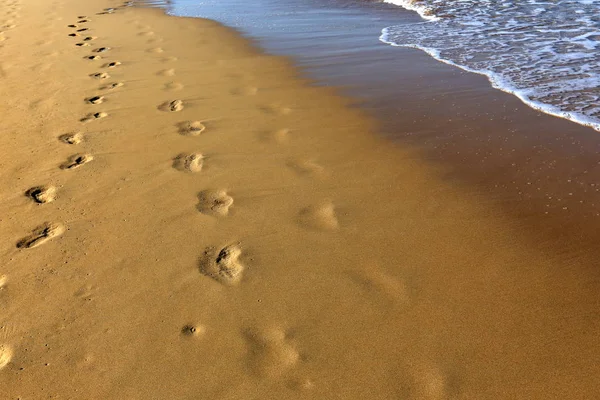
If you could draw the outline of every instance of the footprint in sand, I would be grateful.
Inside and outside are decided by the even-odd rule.
[[[287,162],[287,165],[291,168],[297,173],[301,175],[310,175],[316,177],[323,177],[325,174],[325,169],[320,165],[313,160],[309,159],[295,159]]]
[[[159,47],[154,47],[156,48],[151,48],[147,50],[148,52],[153,53],[163,53],[164,51],[163,49]]]
[[[289,107],[278,104],[268,104],[270,105],[263,106],[262,109],[265,112],[271,114],[283,115],[287,115],[291,113],[292,109]]]
[[[78,25],[72,24],[71,24],[66,27],[73,28],[78,28]]]
[[[205,252],[203,257],[200,262],[200,271],[204,274],[225,285],[232,286],[237,284],[241,281],[243,272],[245,268],[238,260],[242,253],[241,248],[236,243],[225,247],[218,251],[214,248],[208,248]]]
[[[110,75],[108,73],[102,72],[98,72],[100,73],[94,73],[89,76],[96,79],[105,79],[110,78]]]
[[[81,24],[82,23],[86,23],[91,21],[88,19],[82,19],[78,21],[77,22]]]
[[[81,47],[86,47],[90,46],[90,44],[86,42],[81,42],[83,43],[76,43],[76,46]]]
[[[89,30],[88,28],[81,28],[76,30],[78,31],[76,32],[83,32]]]
[[[455,394],[448,376],[447,376],[438,368],[434,364],[426,362],[407,363],[397,370],[400,375],[397,380],[399,385],[398,393],[403,398],[411,400],[445,400],[450,398],[454,398]]]
[[[83,57],[86,58],[86,59],[95,61],[96,60],[100,60],[101,58],[101,57],[96,55],[92,55],[91,56],[87,56]]]
[[[94,50],[93,51],[93,52],[98,53],[102,53],[107,51],[110,50],[110,47],[102,47],[98,48]]]
[[[31,234],[24,238],[20,240],[17,244],[17,248],[33,248],[43,244],[50,240],[59,236],[63,234],[65,230],[64,226],[60,224],[47,222],[39,226],[33,230]]]
[[[185,136],[197,136],[205,131],[206,127],[201,121],[185,121],[178,124],[177,125],[179,129],[179,133]]]
[[[100,87],[100,90],[110,90],[121,87],[124,85],[122,82],[116,82]]]
[[[283,330],[278,328],[273,328],[269,329],[250,329],[244,332],[249,345],[249,365],[252,371],[261,378],[276,379],[281,377],[298,364],[300,360],[300,355]]]
[[[80,120],[80,121],[85,123],[90,122],[94,120],[101,119],[106,117],[109,115],[105,112],[96,112],[98,113],[93,113],[88,115]]]
[[[102,96],[95,96],[87,98],[84,100],[88,103],[96,105],[99,104],[103,103],[104,99],[104,97]]]
[[[155,33],[151,31],[146,31],[148,32],[142,32],[138,33],[138,36],[153,36]]]
[[[201,337],[206,333],[206,329],[203,325],[199,324],[187,324],[183,326],[181,330],[181,334],[185,337],[190,338],[197,338]]]
[[[329,202],[319,204],[307,207],[300,212],[298,219],[299,223],[303,226],[311,229],[325,231],[332,231],[338,229],[339,224],[335,214],[335,208],[333,204]]]
[[[226,191],[221,189],[222,190],[204,190],[198,194],[199,203],[197,207],[199,211],[205,214],[223,217],[229,215],[229,209],[233,204],[234,201],[232,197],[228,195]]]
[[[157,75],[162,76],[175,76],[175,69],[166,69],[158,72]]]
[[[248,87],[243,87],[232,90],[231,93],[235,95],[249,96],[256,95],[258,92],[258,88],[253,86],[246,86]]]
[[[184,85],[178,82],[170,82],[166,84],[165,83],[164,90],[171,91],[175,91],[183,89]]]
[[[60,166],[61,169],[75,169],[83,165],[88,163],[93,160],[93,156],[88,154],[76,154],[71,156],[70,156],[67,161]]]
[[[204,156],[200,153],[182,153],[173,159],[173,168],[185,172],[200,172],[202,169],[204,161]]]
[[[93,36],[89,36],[87,37],[86,37],[82,40],[87,41],[92,41],[98,38]]]
[[[106,68],[114,68],[121,65],[121,62],[117,61],[115,61],[104,65],[103,67]]]
[[[29,189],[25,192],[26,196],[30,197],[32,199],[37,203],[42,204],[51,202],[55,200],[57,191],[56,187],[52,186],[37,186]]]
[[[70,144],[78,144],[82,142],[83,140],[83,134],[80,132],[77,132],[73,133],[66,134],[59,136],[59,140],[65,143]]]
[[[168,101],[158,106],[158,109],[162,111],[169,112],[178,112],[184,109],[184,104],[182,100],[175,100],[171,101]]]
[[[9,345],[5,344],[0,344],[0,369],[2,369],[8,365],[12,359],[13,353],[12,349]]]
[[[71,37],[77,37],[81,35],[77,33],[71,33],[67,35]]]
[[[392,302],[405,303],[410,300],[408,290],[403,281],[394,277],[378,267],[373,266],[369,266],[359,271],[349,271],[348,274],[352,280],[370,294],[376,295],[379,297]]]

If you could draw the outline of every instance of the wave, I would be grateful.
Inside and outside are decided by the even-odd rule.
[[[417,12],[428,21],[388,27],[382,30],[380,40],[390,45],[420,49],[438,60],[470,72],[487,76],[493,87],[512,94],[534,109],[600,130],[600,14],[600,5],[590,0],[539,1],[479,0],[429,1],[387,0],[386,1]]]

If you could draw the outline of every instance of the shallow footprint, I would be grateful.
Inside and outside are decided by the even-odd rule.
[[[178,112],[184,109],[184,105],[183,101],[179,100],[173,100],[173,101],[162,103],[158,108],[159,110],[167,112]]]
[[[176,82],[170,82],[166,84],[165,83],[164,90],[171,91],[175,91],[183,89],[184,85],[180,83]]]
[[[110,77],[111,76],[107,73],[103,72],[98,72],[100,73],[94,73],[89,76],[96,79],[106,79]]]
[[[225,285],[233,286],[237,284],[241,281],[243,272],[245,268],[238,260],[242,253],[241,248],[236,244],[226,246],[219,251],[214,248],[210,248],[205,251],[204,256],[201,260],[200,265],[200,271],[204,274]]]
[[[199,172],[202,170],[204,159],[203,155],[200,153],[182,153],[177,156],[173,161],[173,168],[185,172]]]
[[[369,266],[359,271],[350,271],[349,275],[352,280],[363,288],[370,294],[375,294],[389,301],[405,303],[409,300],[409,296],[407,288],[403,281],[400,280],[389,274],[380,268],[372,266]]]
[[[62,169],[74,169],[79,167],[93,160],[93,156],[88,154],[77,154],[70,156],[68,160],[59,167]]]
[[[250,346],[250,356],[249,363],[252,371],[262,378],[275,379],[279,378],[296,365],[300,359],[300,355],[293,345],[290,344],[285,332],[278,328],[257,330],[259,329],[246,330],[245,335]]]
[[[175,69],[166,69],[158,72],[157,74],[161,76],[174,76],[175,74]]]
[[[63,234],[65,230],[64,226],[60,224],[52,223],[47,222],[41,225],[34,229],[30,235],[20,240],[17,244],[17,248],[31,248],[36,247],[45,243],[50,240]]]
[[[0,369],[2,369],[7,366],[10,362],[12,358],[13,353],[11,348],[9,345],[5,344],[0,344]]]
[[[88,115],[80,120],[82,122],[89,122],[95,120],[104,118],[108,116],[109,115],[105,112],[98,112],[96,113],[88,114]]]
[[[25,192],[26,196],[30,197],[37,203],[42,204],[51,202],[55,200],[56,196],[56,188],[53,186],[36,186],[38,187],[33,187],[29,189]]]
[[[338,229],[339,225],[335,212],[335,208],[333,204],[329,202],[311,206],[309,206],[301,211],[298,218],[301,225],[313,229],[326,231],[330,231]]]
[[[201,134],[207,127],[200,121],[185,121],[178,124],[179,129],[179,133],[185,136],[197,136]]]
[[[287,165],[294,170],[299,174],[304,175],[311,175],[317,177],[323,177],[325,174],[325,169],[315,161],[310,159],[297,159],[288,161]]]
[[[116,82],[100,87],[100,90],[110,90],[121,87],[124,85],[122,82]]]
[[[234,199],[230,196],[229,196],[225,190],[204,190],[198,194],[199,203],[197,207],[201,213],[223,217],[229,215],[229,208],[233,205]]]

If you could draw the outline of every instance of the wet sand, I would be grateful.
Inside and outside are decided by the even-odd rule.
[[[211,21],[168,17],[157,9],[119,8],[113,13],[97,13],[121,4],[105,0],[75,1],[4,0],[0,94],[4,102],[2,131],[0,255],[0,390],[5,398],[164,399],[217,398],[411,399],[592,398],[599,394],[597,281],[559,254],[532,249],[527,235],[487,197],[448,176],[448,169],[423,160],[421,150],[395,145],[378,135],[378,122],[351,106],[352,100],[302,78],[287,59],[263,53],[233,31]]]

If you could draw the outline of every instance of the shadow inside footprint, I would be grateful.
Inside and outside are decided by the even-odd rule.
[[[238,260],[242,253],[241,248],[236,243],[225,247],[218,251],[214,248],[209,248],[205,251],[204,255],[200,261],[200,270],[203,274],[208,276],[225,285],[232,286],[237,284],[241,281],[243,272],[245,268]]]
[[[79,167],[93,160],[93,156],[88,154],[77,154],[70,156],[68,160],[59,167],[62,169],[74,169]]]
[[[42,204],[51,202],[55,200],[56,196],[56,188],[53,186],[36,186],[38,187],[33,187],[27,190],[25,193],[26,196],[31,198],[37,203]]]
[[[45,243],[50,240],[63,234],[65,230],[64,226],[60,224],[47,222],[39,226],[33,230],[31,234],[24,238],[20,240],[17,244],[17,248],[31,248],[36,247]]]

